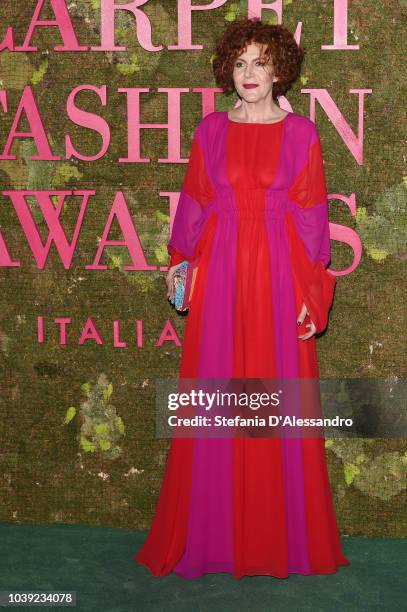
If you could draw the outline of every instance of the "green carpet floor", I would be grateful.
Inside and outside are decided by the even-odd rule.
[[[172,574],[164,577],[153,577],[145,567],[135,563],[132,558],[144,541],[147,533],[132,530],[74,525],[37,525],[2,523],[0,527],[1,549],[0,590],[28,590],[77,591],[77,604],[75,610],[106,612],[138,611],[165,612],[260,612],[356,611],[400,612],[407,609],[405,570],[406,562],[406,540],[377,538],[347,537],[342,538],[345,556],[351,561],[351,566],[341,567],[337,573],[325,576],[304,576],[292,574],[285,580],[264,576],[245,577],[238,581],[228,574],[208,574],[198,579],[187,580]],[[43,606],[37,609],[60,610],[65,608]]]

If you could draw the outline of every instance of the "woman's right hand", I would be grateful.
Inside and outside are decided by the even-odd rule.
[[[167,297],[172,303],[174,300],[174,284],[173,280],[174,274],[176,270],[181,264],[182,262],[170,267],[168,271],[166,276],[167,292]]]

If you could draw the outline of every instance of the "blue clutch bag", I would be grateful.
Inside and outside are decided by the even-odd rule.
[[[178,267],[174,274],[174,302],[175,309],[182,312],[188,308],[183,307],[185,295],[186,283],[188,265],[188,261],[183,261]]]
[[[174,300],[171,302],[177,311],[184,313],[189,309],[191,301],[196,275],[198,268],[198,260],[191,262],[185,260],[179,264],[173,276]]]

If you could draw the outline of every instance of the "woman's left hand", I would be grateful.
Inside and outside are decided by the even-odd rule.
[[[316,332],[316,327],[314,323],[310,320],[310,324],[306,324],[306,327],[310,328],[309,331],[302,335],[297,337],[303,340],[305,340],[311,338]],[[303,303],[301,310],[297,318],[297,324],[298,326],[302,324],[305,318],[308,313],[305,303]]]

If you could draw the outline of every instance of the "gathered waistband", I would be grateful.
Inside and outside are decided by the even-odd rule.
[[[283,220],[288,206],[288,189],[275,190],[260,188],[248,188],[241,191],[247,192],[247,204],[242,205],[242,200],[239,196],[239,204],[237,205],[235,194],[228,190],[222,191],[217,194],[217,197],[210,201],[207,206],[208,213],[214,211],[220,215],[232,215],[249,217],[254,218],[264,218],[265,216]],[[252,205],[255,198],[250,198],[250,192],[255,193],[260,192],[264,192],[264,202],[261,207]]]

